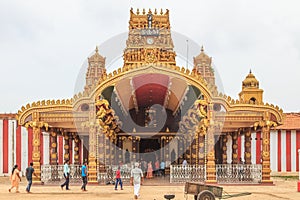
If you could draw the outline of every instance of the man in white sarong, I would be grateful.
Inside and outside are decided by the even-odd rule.
[[[136,162],[135,164],[135,168],[131,170],[131,177],[130,182],[134,187],[134,199],[138,199],[139,195],[140,187],[142,185],[143,179],[143,173],[141,169],[139,167],[139,163]]]

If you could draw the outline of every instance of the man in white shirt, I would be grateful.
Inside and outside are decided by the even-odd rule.
[[[131,170],[131,178],[130,182],[134,187],[134,199],[138,199],[139,196],[140,186],[142,184],[143,180],[143,173],[141,169],[139,168],[139,164],[137,161],[135,164],[135,168]]]
[[[69,187],[69,179],[70,173],[69,162],[70,161],[66,160],[64,166],[64,174],[63,174],[65,178],[65,182],[61,185],[61,189],[63,190],[63,187],[66,186],[66,190],[70,190]]]

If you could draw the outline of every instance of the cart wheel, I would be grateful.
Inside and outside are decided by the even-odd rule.
[[[201,192],[198,194],[197,200],[215,200],[215,196],[211,191],[205,190]]]

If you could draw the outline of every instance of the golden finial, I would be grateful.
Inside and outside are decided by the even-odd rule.
[[[139,9],[138,7],[137,10],[136,14],[139,15],[140,14]]]
[[[252,74],[251,68],[249,73]]]
[[[161,8],[160,14],[163,15],[163,9]]]
[[[155,7],[154,14],[157,15],[157,9]]]
[[[95,52],[98,53],[98,46],[96,46]]]
[[[143,8],[143,10],[142,14],[145,15],[146,11],[145,13],[145,8]]]
[[[201,52],[204,52],[204,48],[202,44],[201,48]]]
[[[149,9],[148,14],[151,14],[152,12],[150,8]]]

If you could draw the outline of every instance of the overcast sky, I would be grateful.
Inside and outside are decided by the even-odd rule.
[[[241,84],[251,68],[253,73],[260,82],[260,86],[264,91],[264,102],[272,103],[282,108],[286,112],[299,112],[300,92],[299,78],[300,74],[300,1],[252,0],[190,0],[186,1],[174,0],[66,0],[25,0],[0,0],[0,92],[1,96],[0,105],[0,113],[7,112],[15,112],[27,103],[40,100],[69,98],[73,96],[77,77],[88,56],[92,53],[96,45],[101,45],[115,36],[128,31],[129,12],[130,8],[169,8],[172,30],[184,35],[200,45],[204,45],[207,54],[212,57],[215,67],[221,78],[226,94],[236,99],[241,89]]]

